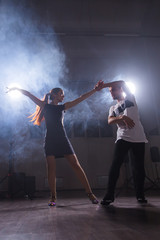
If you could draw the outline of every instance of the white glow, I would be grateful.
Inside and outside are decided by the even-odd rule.
[[[17,90],[10,90],[12,91],[8,91],[8,95],[12,98],[14,99],[18,99],[23,95]],[[10,84],[7,88],[9,89],[14,88],[21,88],[21,86],[20,85],[16,83],[14,83]]]
[[[135,94],[136,89],[134,84],[133,83],[129,81],[130,82],[126,82],[127,85],[132,94]]]

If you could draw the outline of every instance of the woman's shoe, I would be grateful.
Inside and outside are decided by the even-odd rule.
[[[56,203],[55,202],[50,200],[48,204],[48,206],[56,206]]]
[[[94,204],[98,204],[99,202],[96,197],[93,193],[87,193],[88,198],[89,198],[93,205]]]
[[[51,198],[48,203],[48,206],[56,206],[56,198],[55,197],[51,197]]]

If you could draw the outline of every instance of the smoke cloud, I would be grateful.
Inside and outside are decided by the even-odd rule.
[[[29,123],[28,116],[35,111],[35,104],[26,97],[22,95],[18,98],[11,98],[6,92],[6,87],[8,87],[12,84],[18,84],[21,88],[29,91],[38,97],[41,98],[51,89],[55,87],[63,87],[66,96],[65,101],[72,100],[80,95],[78,90],[75,94],[67,85],[67,74],[68,70],[65,64],[65,55],[59,44],[53,29],[51,27],[40,24],[35,20],[37,15],[23,5],[23,1],[18,5],[11,4],[12,1],[1,1],[0,16],[0,100],[0,111],[1,115],[0,128],[0,137],[12,141],[14,138],[14,154],[20,157],[20,156],[26,147],[26,142],[30,137],[37,138],[41,136],[31,130],[31,123]],[[70,123],[79,122],[83,120],[86,122],[92,118],[98,118],[100,114],[106,115],[108,103],[112,101],[104,89],[101,93],[97,93],[89,99],[69,111],[65,114],[66,122]],[[36,141],[27,141],[27,150],[38,146]],[[42,125],[42,135],[44,135],[45,129]],[[30,154],[28,150],[25,153]],[[93,86],[92,85],[91,88],[84,91],[90,90]],[[106,109],[104,109],[105,103],[106,105]]]
[[[21,154],[25,145],[25,141],[28,137],[29,127],[30,123],[27,117],[28,116],[35,111],[35,105],[23,95],[18,98],[14,98],[7,94],[6,93],[6,88],[14,84],[18,85],[22,88],[31,92],[41,99],[50,89],[58,86],[62,87],[63,83],[61,83],[67,71],[65,64],[65,56],[60,47],[54,33],[53,29],[48,26],[39,25],[35,20],[36,18],[35,14],[24,6],[23,1],[18,5],[11,4],[15,1],[1,1],[0,14],[0,94],[0,113],[1,118],[0,125],[0,137],[9,141],[14,138],[14,146],[15,152]],[[34,22],[32,17],[34,15]],[[45,34],[43,34],[45,29]]]

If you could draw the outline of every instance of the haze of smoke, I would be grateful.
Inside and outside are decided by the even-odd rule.
[[[0,79],[0,99],[1,103],[0,107],[1,117],[0,129],[1,138],[5,138],[10,139],[12,134],[14,134],[14,141],[20,143],[14,151],[22,152],[25,141],[26,136],[28,136],[28,116],[35,111],[35,106],[32,101],[23,96],[17,99],[10,98],[10,97],[6,92],[6,87],[7,87],[14,83],[18,84],[22,88],[31,92],[40,98],[54,87],[60,86],[61,88],[60,80],[65,79],[64,76],[67,70],[65,66],[65,56],[58,45],[53,29],[45,27],[45,31],[54,34],[46,35],[39,34],[40,30],[39,26],[32,22],[31,13],[21,5],[17,6],[14,6],[5,1],[2,1],[0,11],[0,43],[1,47],[0,52],[0,70],[1,74]],[[44,26],[42,26],[42,30],[44,30]],[[3,149],[1,149],[2,153]]]
[[[27,117],[28,116],[35,111],[35,105],[26,97],[22,95],[22,97],[17,99],[11,99],[8,94],[5,93],[7,87],[12,83],[18,83],[22,88],[31,92],[40,98],[51,89],[58,86],[63,88],[66,93],[66,97],[65,101],[69,101],[74,99],[80,95],[71,91],[70,87],[66,88],[67,74],[67,69],[65,65],[65,55],[62,51],[54,34],[53,28],[44,26],[38,26],[35,21],[34,24],[32,20],[32,12],[25,9],[23,5],[14,6],[11,4],[6,4],[6,1],[2,1],[0,11],[0,43],[1,47],[0,52],[0,70],[1,74],[0,81],[0,99],[1,103],[0,107],[1,117],[0,130],[2,138],[13,138],[12,133],[14,137],[15,154],[20,155],[26,148],[25,143],[29,137],[29,128],[30,124]],[[86,101],[85,101],[74,108],[70,111],[67,111],[66,118],[69,122],[77,122],[83,120],[87,121],[92,118],[96,118],[105,114],[107,110],[107,104],[111,102],[110,96],[103,89],[102,92],[96,94]],[[27,150],[33,145],[33,141],[27,142]],[[44,31],[44,27],[45,27],[45,34],[39,34]]]

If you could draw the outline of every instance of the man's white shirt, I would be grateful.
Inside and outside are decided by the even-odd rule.
[[[136,103],[134,95],[130,94],[126,96],[125,99],[119,102],[115,105],[110,107],[109,113],[109,117],[116,117],[122,115],[124,115],[130,118],[134,121],[135,125],[134,127],[130,129],[125,126],[125,124],[123,125],[117,124],[118,129],[117,130],[117,137],[116,142],[120,139],[122,139],[129,142],[143,142],[147,143],[148,142],[145,135],[144,130],[139,118],[138,108]]]

